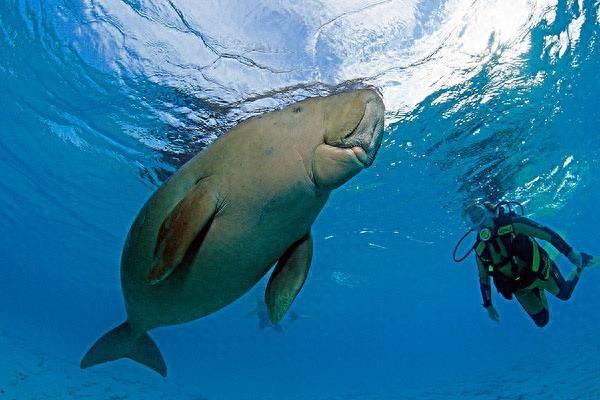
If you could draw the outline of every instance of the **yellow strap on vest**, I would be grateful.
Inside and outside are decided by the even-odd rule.
[[[480,242],[476,248],[476,253],[480,256],[481,256],[485,248],[485,242]]]
[[[508,224],[510,225],[505,225],[498,228],[497,233],[499,235],[505,235],[511,233],[513,233],[514,230],[512,225]]]
[[[540,256],[539,247],[538,245],[534,240],[533,245],[533,251],[532,270],[533,272],[537,272],[539,271],[540,263]]]

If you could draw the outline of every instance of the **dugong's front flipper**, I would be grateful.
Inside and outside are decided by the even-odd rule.
[[[201,182],[189,191],[186,195],[174,208],[161,225],[159,230],[155,248],[153,265],[147,277],[148,282],[155,284],[163,280],[170,275],[181,262],[197,237],[211,221],[216,211],[216,203],[214,194]]]
[[[311,234],[307,235],[287,249],[278,262],[271,276],[265,292],[265,301],[267,305],[271,322],[275,324],[279,322],[287,312],[293,301],[301,289],[306,279],[312,258],[313,244]]]

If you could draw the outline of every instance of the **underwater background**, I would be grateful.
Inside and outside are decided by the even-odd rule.
[[[477,199],[522,201],[528,216],[559,231],[575,249],[599,255],[600,143],[600,1],[509,0],[282,1],[88,0],[2,0],[0,8],[0,399],[330,399],[600,399],[600,270],[586,270],[571,300],[563,303],[550,296],[551,323],[544,329],[537,328],[516,302],[492,294],[502,322],[491,322],[482,307],[474,258],[455,265],[450,254],[467,227],[459,216],[463,205]],[[380,88],[386,107],[385,138],[374,165],[334,193],[313,228],[315,252],[309,277],[291,312],[279,327],[264,326],[263,282],[224,310],[188,324],[157,329],[151,332],[170,367],[166,380],[127,359],[80,371],[79,359],[101,333],[125,320],[119,277],[119,256],[130,224],[149,195],[188,159],[240,121],[302,99],[367,85]],[[564,256],[558,262],[565,276],[571,267]]]

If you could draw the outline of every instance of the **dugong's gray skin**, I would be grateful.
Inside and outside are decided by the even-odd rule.
[[[373,162],[382,139],[384,104],[376,91],[363,89],[330,96],[307,99],[283,109],[250,119],[238,125],[189,161],[155,192],[140,211],[128,234],[121,259],[121,280],[128,320],[100,338],[85,355],[81,363],[82,368],[125,357],[136,360],[166,377],[166,366],[160,352],[146,331],[157,327],[184,323],[213,313],[242,296],[260,280],[276,262],[264,295],[273,324],[284,316],[306,279],[312,255],[311,227],[332,191]]]

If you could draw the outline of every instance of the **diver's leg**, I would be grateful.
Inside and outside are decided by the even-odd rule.
[[[540,285],[545,289],[561,300],[568,300],[571,296],[579,280],[581,270],[577,267],[572,270],[566,280],[563,277],[556,264],[552,260],[547,260],[551,264],[548,266],[549,270],[548,278]]]
[[[539,328],[546,326],[549,321],[549,313],[547,301],[543,289],[534,286],[533,288],[520,290],[515,292],[515,296],[519,302],[535,323]]]

